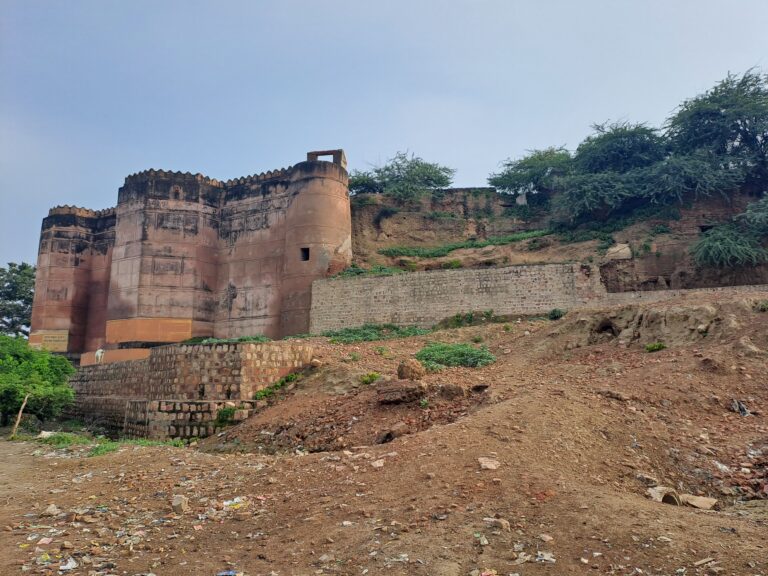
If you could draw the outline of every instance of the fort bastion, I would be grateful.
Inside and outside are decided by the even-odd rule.
[[[105,349],[104,361],[147,359],[150,347],[197,337],[229,338],[260,333],[273,338],[309,331],[312,282],[340,271],[351,263],[351,223],[346,160],[343,150],[308,152],[307,160],[288,168],[222,182],[199,174],[149,170],[128,176],[119,191],[117,207],[99,211],[67,206],[52,208],[42,224],[30,344],[80,357],[83,364],[93,363],[95,350]]]

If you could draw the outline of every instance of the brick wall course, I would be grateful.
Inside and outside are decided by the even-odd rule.
[[[141,429],[153,437],[189,437],[208,434],[213,429],[200,423],[215,419],[218,406],[229,402],[239,406],[256,406],[251,400],[255,392],[272,384],[280,378],[310,364],[313,352],[312,347],[294,342],[251,343],[172,345],[153,348],[147,359],[81,367],[69,380],[75,391],[75,405],[69,412],[70,416],[96,421],[114,432],[139,437]],[[177,425],[171,436],[163,436],[158,430],[163,427],[168,432],[168,425],[157,424],[170,419],[160,414],[193,414],[183,418],[187,423]],[[194,435],[187,429],[190,425],[199,427]],[[213,418],[197,416],[207,411]],[[141,409],[148,410],[148,414],[140,415]]]

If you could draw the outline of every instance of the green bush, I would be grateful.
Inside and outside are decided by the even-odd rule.
[[[755,310],[758,312],[768,312],[768,300],[762,300],[755,305]]]
[[[353,265],[331,277],[334,278],[346,278],[364,276],[390,276],[407,272],[400,268],[377,265],[372,266],[369,268],[362,268],[353,263]]]
[[[233,407],[226,407],[221,409],[217,412],[216,423],[217,426],[223,426],[232,423],[236,409]]]
[[[371,372],[360,376],[359,379],[360,383],[364,385],[369,385],[381,378],[381,374],[377,372]]]
[[[17,413],[26,395],[30,394],[24,413],[32,414],[44,421],[59,415],[74,400],[74,393],[66,380],[75,370],[66,358],[54,355],[44,350],[35,350],[30,347],[25,339],[0,335],[0,419],[6,422]]]
[[[768,260],[768,254],[754,235],[731,223],[716,226],[705,232],[699,241],[691,247],[691,253],[696,264],[701,267],[726,268],[755,265],[759,264]]]
[[[566,311],[558,308],[556,308],[549,311],[548,316],[547,314],[548,319],[553,321],[558,320],[562,318],[566,315]]]
[[[184,440],[177,439],[164,441],[160,441],[145,439],[132,439],[128,440],[117,440],[119,441],[105,440],[101,441],[89,451],[88,456],[93,457],[100,456],[117,451],[121,446],[142,446],[146,447],[163,446],[184,447]]]
[[[403,338],[420,335],[428,334],[431,330],[412,326],[399,326],[391,324],[368,324],[354,328],[346,328],[339,330],[323,332],[323,336],[330,338],[330,343],[340,343],[345,344],[369,341],[383,340],[397,338]]]
[[[666,345],[662,342],[652,342],[654,343],[650,343],[645,346],[645,351],[649,353],[660,351],[666,349]]]
[[[449,366],[480,367],[493,363],[497,359],[484,347],[476,348],[468,344],[430,343],[416,353],[416,357],[428,371],[437,371]]]

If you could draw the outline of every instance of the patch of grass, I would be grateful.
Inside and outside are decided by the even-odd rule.
[[[360,376],[359,379],[360,383],[364,385],[369,385],[381,378],[381,374],[374,371]]]
[[[353,352],[348,355],[342,358],[341,360],[346,363],[359,361],[361,357],[359,353],[355,352]]]
[[[507,318],[503,316],[496,316],[493,310],[487,310],[483,311],[472,311],[465,313],[458,313],[453,316],[439,322],[437,328],[459,328],[468,326],[481,325],[485,323],[504,322]]]
[[[376,346],[374,349],[374,353],[385,358],[391,358],[392,356],[389,350],[384,346]]]
[[[651,228],[650,233],[654,236],[662,234],[668,234],[672,232],[669,226],[665,224],[657,224]]]
[[[432,211],[425,215],[425,218],[432,220],[447,219],[457,219],[458,215],[454,212],[438,211]]]
[[[430,343],[414,355],[427,370],[435,372],[449,366],[480,367],[493,363],[497,359],[484,347],[476,348],[468,344]]]
[[[424,398],[423,397],[420,401],[419,399],[419,407],[422,409],[426,409],[429,407],[429,403],[428,399]]]
[[[162,446],[185,447],[184,441],[179,439],[163,441],[144,439],[129,439],[127,440],[103,440],[89,451],[88,457],[93,457],[100,456],[117,451],[120,447],[127,446],[142,446],[147,447]]]
[[[340,343],[345,344],[369,341],[383,340],[397,338],[403,338],[420,335],[429,334],[431,330],[414,326],[399,326],[391,324],[368,324],[354,328],[345,328],[340,330],[323,332],[323,336],[330,338],[330,343]]]
[[[330,278],[349,278],[363,276],[390,276],[404,273],[407,271],[400,268],[375,265],[369,268],[363,268],[353,264],[352,266],[333,276]]]
[[[475,336],[470,340],[474,343],[479,343],[483,342],[483,337],[481,336]]]
[[[95,440],[92,438],[75,433],[63,432],[58,432],[46,438],[36,438],[36,441],[57,448],[63,448],[76,445],[92,444]]]
[[[253,398],[255,400],[261,400],[266,399],[273,395],[282,388],[292,382],[296,382],[304,376],[299,372],[289,374],[279,379],[278,381],[271,385],[254,393]]]
[[[379,250],[380,254],[390,257],[438,258],[446,256],[454,250],[470,248],[481,248],[492,245],[505,245],[521,241],[544,236],[551,234],[550,230],[537,230],[533,231],[520,232],[505,236],[487,238],[487,240],[469,240],[446,244],[441,246],[431,247],[412,247],[396,246]]]
[[[558,320],[562,318],[566,315],[566,311],[558,308],[551,309],[547,316],[548,319],[553,321]]]
[[[650,343],[645,346],[645,351],[649,353],[660,351],[666,349],[666,345],[662,342],[658,341],[656,342]]]
[[[755,311],[760,312],[768,312],[768,300],[763,300],[756,303],[755,307]]]
[[[507,323],[502,326],[504,327],[502,327],[505,332],[508,332],[512,330],[512,326],[509,324]]]

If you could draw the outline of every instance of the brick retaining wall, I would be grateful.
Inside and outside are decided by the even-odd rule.
[[[608,293],[602,283],[596,267],[577,264],[543,264],[499,268],[416,272],[384,277],[340,278],[314,281],[313,286],[310,326],[312,333],[319,334],[329,330],[360,326],[367,323],[388,323],[429,327],[458,313],[491,310],[498,315],[542,315],[555,308],[575,310],[644,302],[654,302],[682,296],[722,292],[752,292],[768,290],[768,286],[762,285],[701,289]]]
[[[249,343],[174,345],[153,348],[148,359],[81,367],[70,380],[75,392],[75,405],[67,415],[96,422],[115,433],[141,437],[142,426],[155,437],[189,437],[188,426],[196,426],[198,431],[209,433],[213,428],[207,424],[214,420],[219,409],[228,403],[236,407],[253,408],[252,395],[275,382],[280,378],[309,364],[312,358],[312,347],[294,342],[272,342],[268,343]],[[171,428],[170,420],[181,420],[177,427]],[[166,436],[157,431],[161,428],[169,432]]]

